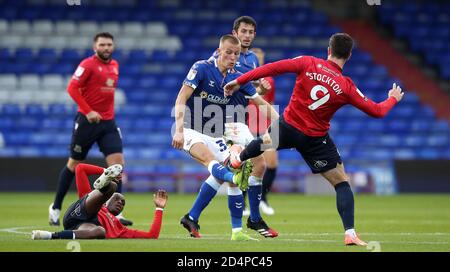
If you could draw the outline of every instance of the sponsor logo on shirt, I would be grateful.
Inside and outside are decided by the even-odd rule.
[[[223,97],[211,94],[209,94],[205,91],[201,91],[200,93],[200,97],[203,99],[205,99],[209,102],[217,104],[228,104],[230,100],[230,98]]]

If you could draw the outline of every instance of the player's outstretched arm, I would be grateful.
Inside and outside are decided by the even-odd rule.
[[[157,208],[164,209],[166,205],[168,197],[167,191],[160,189],[154,195],[154,203],[156,207]]]
[[[396,85],[396,83],[393,83],[393,87],[392,88],[388,93],[388,99],[389,97],[393,97],[398,101],[396,102],[400,102],[404,95],[404,93],[401,88],[401,87]]]
[[[126,229],[126,231],[118,238],[135,238],[154,239],[158,239],[160,232],[162,224],[163,209],[165,208],[167,202],[168,196],[167,191],[160,189],[153,195],[154,201],[156,208],[154,216],[153,222],[149,231],[147,232],[139,230],[130,229]]]
[[[394,83],[392,88],[388,94],[388,98],[384,101],[377,103],[366,97],[354,86],[355,90],[351,91],[349,94],[350,103],[356,107],[370,116],[376,118],[381,118],[385,116],[395,105],[397,103],[401,100],[404,94],[401,88]]]

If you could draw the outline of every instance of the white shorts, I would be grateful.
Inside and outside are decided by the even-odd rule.
[[[225,128],[224,139],[227,141],[231,141],[235,144],[238,144],[244,146],[244,147],[248,145],[254,138],[254,137],[249,128],[246,124],[242,123],[227,123],[225,124]]]
[[[183,132],[184,136],[184,144],[183,149],[189,153],[193,145],[197,143],[201,143],[205,144],[208,148],[214,155],[215,159],[220,162],[223,162],[229,155],[229,151],[225,141],[223,137],[215,138],[202,134],[199,132],[188,128],[184,128]]]

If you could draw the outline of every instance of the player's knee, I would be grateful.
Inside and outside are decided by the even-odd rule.
[[[67,163],[67,167],[70,171],[75,172],[76,168],[81,162],[70,158]]]

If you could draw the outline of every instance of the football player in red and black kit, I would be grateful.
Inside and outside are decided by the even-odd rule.
[[[156,207],[153,222],[148,232],[139,230],[130,229],[124,226],[116,216],[121,213],[125,205],[125,199],[120,193],[116,193],[117,184],[121,182],[122,167],[120,164],[112,165],[106,169],[97,166],[81,163],[76,166],[76,183],[78,192],[79,200],[73,203],[65,213],[63,223],[64,227],[64,231],[54,232],[39,230],[32,231],[32,240],[51,239],[88,239],[137,238],[158,239],[162,222],[163,210],[166,205],[168,196],[164,190],[158,190],[154,197],[154,203]],[[88,178],[91,175],[101,175],[94,183],[94,190],[92,190]]]
[[[342,161],[338,151],[328,132],[331,118],[338,109],[347,104],[351,104],[372,117],[382,118],[401,100],[404,94],[399,86],[394,83],[392,88],[388,93],[388,97],[384,102],[376,103],[368,98],[358,89],[350,78],[343,75],[342,70],[345,63],[349,60],[353,46],[353,40],[348,34],[338,33],[330,37],[327,60],[320,59],[310,56],[303,56],[279,61],[262,66],[244,74],[224,87],[225,94],[230,95],[241,85],[253,80],[269,76],[274,76],[285,73],[295,73],[297,77],[292,96],[282,117],[268,128],[273,132],[253,141],[239,154],[232,154],[231,159],[237,162],[246,160],[264,153],[263,143],[273,148],[282,149],[294,148],[300,153],[311,169],[313,173],[319,173],[333,185],[336,191],[337,208],[343,223],[345,231],[344,244],[349,245],[355,245],[366,246],[367,244],[359,238],[354,229],[354,199]]]
[[[124,160],[122,148],[122,139],[120,130],[117,126],[114,119],[114,96],[119,76],[119,63],[111,57],[114,50],[114,37],[109,33],[99,33],[94,36],[93,45],[94,55],[85,59],[79,64],[70,81],[67,90],[71,97],[78,104],[78,112],[75,118],[74,125],[70,147],[70,156],[66,165],[60,172],[58,180],[58,187],[54,202],[49,207],[49,221],[50,225],[60,225],[59,218],[63,200],[70,186],[73,179],[76,165],[84,160],[93,144],[97,142],[100,150],[104,155],[108,166],[116,164],[124,165]],[[120,214],[119,217],[124,225],[131,225],[132,222],[123,218]],[[117,191],[121,192],[121,185]]]

